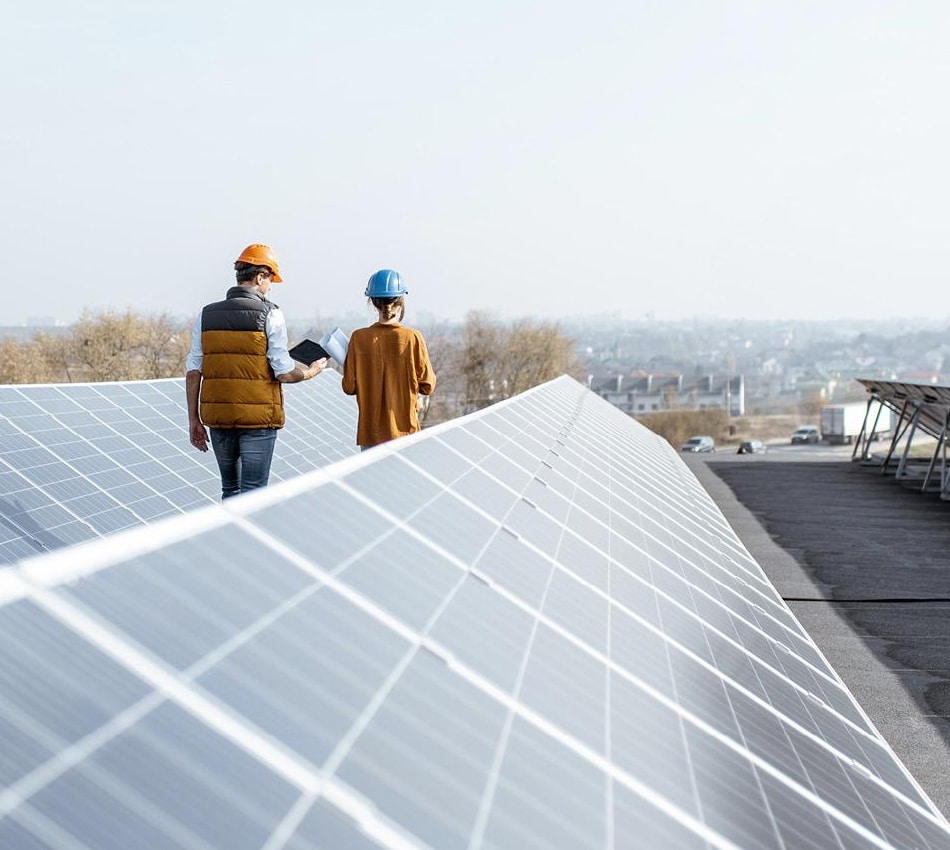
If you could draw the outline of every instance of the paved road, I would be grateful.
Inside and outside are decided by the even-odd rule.
[[[765,455],[683,455],[757,560],[892,747],[945,815],[950,813],[950,552],[950,503],[906,488],[874,469],[850,461],[851,448],[818,446],[774,447]]]

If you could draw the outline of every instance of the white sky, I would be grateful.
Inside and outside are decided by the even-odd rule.
[[[483,0],[268,0],[41,0],[5,4],[0,59],[0,245],[18,297],[7,300],[5,325],[44,315],[72,321],[85,309],[192,314],[231,285],[233,260],[248,242],[267,242],[278,253],[285,282],[271,293],[291,318],[362,310],[365,281],[380,266],[400,269],[410,288],[410,310],[455,319],[472,309],[551,318],[607,312],[667,319],[700,315],[814,319],[950,315],[944,299],[950,250],[950,4],[945,0]]]

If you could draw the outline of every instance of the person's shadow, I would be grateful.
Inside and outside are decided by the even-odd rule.
[[[66,546],[65,541],[43,528],[33,521],[20,501],[14,498],[6,499],[0,498],[0,525],[10,529],[23,544],[37,553],[48,552]],[[11,548],[10,544],[0,544],[0,561],[10,563],[32,554],[21,547],[16,547],[16,552],[3,551]]]

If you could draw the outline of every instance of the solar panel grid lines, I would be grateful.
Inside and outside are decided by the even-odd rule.
[[[808,731],[803,728],[800,730],[805,734],[812,734]],[[843,756],[843,754],[838,754],[845,758],[848,758],[845,756]],[[474,574],[478,571],[474,570],[473,570],[473,574]],[[825,706],[826,709],[831,710],[829,707]],[[472,506],[473,508],[477,510],[476,506]],[[793,723],[795,722],[791,721],[789,721]],[[847,721],[850,722],[854,722],[852,721]],[[817,697],[814,698],[817,699]]]
[[[0,483],[7,488],[0,499],[3,551],[7,556],[3,560],[13,561],[50,548],[50,528],[57,529],[56,545],[72,544],[97,536],[94,530],[83,520],[36,491],[35,487],[20,475],[12,472],[0,459],[0,469],[8,471],[0,473]]]
[[[471,574],[475,577],[480,577],[496,592],[505,597],[512,604],[528,613],[583,651],[591,653],[612,672],[626,678],[661,701],[668,703],[667,707],[679,713],[681,707],[662,695],[647,682],[630,675],[628,671],[610,658],[603,655],[555,620],[525,604],[522,599],[497,583],[491,576],[481,574],[477,567],[472,567]],[[616,605],[616,610],[634,619],[674,649],[722,680],[727,685],[758,705],[763,709],[778,716],[784,722],[801,734],[812,739],[821,746],[828,747],[828,742],[774,705],[765,700],[688,648],[621,605]],[[880,746],[880,742],[868,729],[837,713],[817,696],[790,680],[781,671],[772,671],[803,697],[813,700],[821,710],[835,714],[838,721],[849,727],[852,732],[875,746]],[[843,752],[829,747],[839,758],[859,765],[856,761]],[[880,778],[868,770],[866,774],[879,783]]]
[[[0,564],[14,562],[37,551],[48,551],[188,510],[220,500],[220,478],[212,455],[198,453],[188,443],[183,379],[164,379],[155,381],[0,387],[0,456]],[[288,423],[277,442],[271,480],[285,480],[355,453],[355,400],[342,394],[339,374],[330,370],[304,387],[285,393]]]
[[[684,536],[677,535],[677,539],[681,541],[699,555],[702,561],[709,561],[709,556],[713,551],[700,539],[684,525],[682,525]],[[639,515],[651,514],[655,512],[645,510],[638,504],[636,499],[631,499],[624,494],[627,492],[619,482],[614,487],[611,493],[611,498],[622,502],[629,507],[631,513],[635,512]],[[748,579],[755,580],[759,577],[749,571],[746,565],[740,563],[735,565],[747,575],[743,580],[743,584],[749,584]],[[656,544],[669,548],[669,544],[650,533],[647,529],[643,529],[643,534],[648,535]],[[764,594],[769,602],[775,602],[774,593],[770,595],[766,593],[760,582],[756,581],[759,586],[756,592]],[[547,484],[552,483],[551,478],[547,476],[541,480]],[[723,569],[722,565],[715,563],[713,569]],[[665,532],[673,533],[673,529],[664,529]],[[672,522],[668,524],[674,527],[678,523]],[[734,581],[735,577],[730,574],[730,580]]]
[[[35,770],[5,788],[0,796],[0,820],[22,806],[28,808],[30,798],[41,791],[75,765],[85,763],[101,747],[123,732],[131,728],[148,714],[160,705],[164,698],[158,691],[153,691],[128,708],[114,716],[110,721],[79,741],[71,744],[55,736],[50,735],[40,724],[32,724],[30,730],[55,756]],[[25,725],[29,722],[28,718],[16,718]]]
[[[0,584],[0,680],[0,740],[15,743],[17,781],[65,751],[54,744],[43,756],[24,746],[37,723],[68,746],[100,732],[101,744],[0,818],[0,844],[117,850],[149,836],[149,847],[294,850],[388,847],[716,848],[944,847],[950,832],[844,691],[823,657],[770,639],[774,627],[743,626],[729,606],[756,620],[755,608],[728,594],[705,597],[683,573],[683,558],[697,563],[688,578],[700,582],[733,532],[723,522],[708,522],[709,546],[696,544],[708,499],[675,454],[657,449],[656,439],[608,414],[576,382],[564,378],[490,409],[235,500],[76,548],[77,564],[66,550],[21,563]],[[631,463],[648,478],[677,480],[669,519],[640,510],[653,493],[631,477]],[[132,704],[151,697],[161,703],[122,732],[102,731]],[[596,424],[630,434],[617,452],[596,440]],[[623,560],[643,539],[641,524],[666,545]],[[10,647],[39,662],[26,679]],[[94,701],[65,714],[63,692]],[[552,488],[537,481],[556,466],[561,476]],[[116,824],[106,835],[97,818]]]
[[[800,627],[799,626],[799,628],[800,628]]]
[[[61,456],[55,449],[34,439],[32,448],[23,451],[49,462],[43,465],[32,466],[27,462],[4,450],[0,458],[8,467],[33,480],[33,484],[55,497],[58,490],[84,482],[89,486],[80,487],[74,495],[76,499],[87,505],[91,500],[99,509],[89,512],[85,518],[77,514],[68,506],[73,499],[67,498],[68,493],[63,493],[56,503],[80,522],[93,526],[92,520],[110,508],[126,510],[131,516],[127,526],[143,522],[147,519],[136,513],[134,506],[124,505],[113,497],[109,491],[100,489],[79,467],[80,462],[96,456],[95,454],[69,460]],[[92,453],[100,453],[97,462],[108,465],[114,464],[127,470],[133,464],[116,461],[116,456],[121,455],[123,442],[131,449],[133,445],[123,437],[119,436],[108,453],[97,445],[91,445]],[[142,481],[151,496],[157,499],[165,499],[160,491]],[[41,475],[44,466],[54,468],[53,476]],[[174,505],[166,500],[168,514],[174,513]],[[144,458],[149,454],[136,449]]]
[[[657,498],[663,499],[668,497],[662,490],[655,491]],[[571,450],[565,446],[562,440],[561,445],[562,451],[570,452]],[[670,446],[663,441],[668,450]],[[602,401],[599,399],[594,399],[597,401]],[[601,440],[602,443],[606,441]],[[554,468],[549,466],[548,468]],[[571,468],[577,468],[576,466]],[[596,435],[595,438],[596,441]]]
[[[50,594],[47,589],[62,583],[73,583],[80,576],[92,574],[91,564],[79,564],[64,551],[46,557],[0,575],[0,584],[23,583],[27,575],[31,580],[33,597],[64,621],[69,623],[80,634],[98,644],[115,656],[130,655],[130,649],[108,632],[108,628],[62,599]],[[154,527],[135,530],[132,536],[126,535],[124,541],[114,537],[97,545],[97,553],[109,547],[128,556],[130,548],[137,554],[146,553],[159,545],[159,540],[166,537]],[[134,657],[134,648],[129,668],[140,674],[144,668],[156,684],[171,688],[185,705],[190,704],[186,694],[184,698],[175,683],[168,680],[168,673],[148,669],[153,661]],[[194,533],[199,529],[206,531],[220,527],[227,508],[223,506],[199,512],[186,520],[193,525],[187,532]],[[217,658],[210,658],[188,670],[188,676],[193,677]],[[95,571],[111,566],[109,557],[99,557],[95,563]],[[239,644],[246,641],[248,634],[244,632],[231,642]],[[47,561],[59,561],[60,570],[48,569]],[[173,527],[181,527],[184,522],[178,521]]]
[[[364,733],[370,722],[377,713],[392,689],[403,676],[416,651],[421,649],[431,652],[451,666],[455,664],[450,653],[425,635],[452,600],[452,592],[447,594],[440,608],[434,611],[428,621],[418,633],[406,628],[404,624],[345,584],[336,580],[336,575],[347,568],[345,563],[323,577],[328,585],[357,606],[363,608],[405,639],[409,649],[394,667],[347,732],[340,737],[333,751],[323,762],[322,774],[331,777],[350,753],[357,738]],[[273,545],[281,545],[268,535],[250,526],[249,532],[260,534]],[[456,564],[460,574],[455,586],[459,587],[465,576],[465,564]],[[290,559],[296,560],[298,556],[293,550],[287,550],[285,554]]]
[[[358,595],[353,595],[347,586],[336,581],[334,575],[344,571],[349,564],[342,564],[333,571],[324,575],[327,584],[359,606],[367,606],[368,612],[387,621],[390,627],[399,632],[412,644],[429,651],[442,660],[457,674],[467,679],[474,685],[508,706],[510,716],[519,715],[596,765],[654,803],[671,816],[686,823],[714,847],[735,847],[732,843],[710,830],[700,821],[676,807],[637,780],[619,771],[599,754],[589,750],[584,744],[565,734],[562,730],[511,697],[465,664],[453,653],[435,639],[423,637],[430,627],[423,628],[418,635],[406,631],[402,624]],[[354,740],[363,732],[371,717],[384,700],[389,690],[399,679],[411,659],[407,655],[394,670],[349,733],[341,739],[340,745],[324,764],[324,771],[330,773],[341,764]],[[537,621],[561,633],[570,641],[577,641],[573,634],[536,611]],[[478,846],[484,827],[484,817],[482,823],[473,834],[473,846]],[[438,618],[452,599],[448,596],[442,606],[430,619],[430,625]],[[461,576],[468,570],[466,563],[456,562]],[[456,561],[451,553],[442,550],[441,554],[449,560]],[[297,558],[294,550],[287,550],[287,558]],[[495,775],[489,778],[489,785],[498,779]],[[477,577],[477,570],[471,569],[470,573]],[[520,604],[519,600],[511,596],[513,602]],[[366,499],[368,507],[375,507]],[[679,707],[672,703],[674,710]],[[275,545],[273,538],[269,544]]]
[[[663,479],[652,480],[647,476],[642,476],[637,483],[647,490],[650,498],[634,506],[639,510],[650,510],[672,523],[682,523],[684,528],[691,526],[702,527],[706,538],[708,526],[696,526],[696,522],[692,517],[692,513],[684,513],[682,519],[675,516],[670,517],[663,513],[663,508],[676,507],[683,504],[679,496],[680,492],[688,491],[684,488],[663,486]],[[766,585],[764,576],[756,564],[756,569],[750,572],[750,577]],[[702,502],[698,504],[692,503],[694,509],[704,511],[708,514],[710,509],[708,504]],[[742,545],[737,542],[730,549],[740,554]],[[614,486],[621,487],[623,483],[623,478],[621,474]],[[629,480],[636,481],[636,466]],[[752,561],[745,552],[744,558],[747,562]],[[664,442],[667,452],[673,450]]]
[[[800,639],[804,639],[802,634],[800,631],[800,627],[796,623],[794,628],[799,631],[793,635]],[[760,611],[770,617],[773,616],[768,612],[764,611],[763,609],[759,608]],[[774,602],[774,596],[768,598],[768,602]],[[791,627],[787,624],[783,624],[787,629]],[[721,600],[717,600],[721,605]],[[661,544],[664,545],[666,544]],[[794,634],[794,629],[793,632]],[[810,649],[810,644],[809,647]]]
[[[131,528],[118,535],[90,541],[85,544],[35,555],[19,562],[10,574],[10,580],[22,579],[38,587],[51,588],[68,585],[138,556],[147,556],[156,550],[181,541],[188,540],[195,536],[226,527],[230,521],[229,504],[218,503],[178,517],[167,517],[153,524]],[[7,579],[7,570],[0,570],[0,578]]]
[[[471,846],[478,847],[482,846],[492,800],[491,796],[499,781],[506,745],[516,719],[523,719],[542,732],[603,772],[610,779],[620,783],[671,818],[682,823],[712,847],[735,850],[738,846],[707,826],[703,821],[677,806],[649,785],[628,774],[601,754],[570,735],[547,718],[511,696],[473,670],[458,662],[451,654],[445,655],[436,648],[435,654],[457,673],[504,705],[508,710],[503,734],[500,738],[486,786],[486,790],[472,834]]]
[[[154,685],[156,690],[111,723],[83,740],[79,746],[60,754],[57,759],[27,778],[18,788],[8,789],[0,797],[0,818],[14,810],[31,809],[21,804],[73,766],[78,758],[87,757],[155,709],[166,699],[172,700],[200,720],[309,795],[320,794],[366,826],[372,825],[371,832],[387,839],[383,846],[397,848],[419,846],[407,841],[402,831],[389,826],[378,814],[369,819],[366,803],[337,783],[330,783],[309,765],[303,763],[273,740],[252,728],[229,711],[188,686],[187,682],[111,635],[67,603],[41,591],[36,600],[51,613],[66,622],[80,635]],[[112,777],[92,766],[93,775],[102,786],[132,810],[138,809],[142,817],[157,824],[183,847],[198,847],[195,835],[181,829],[159,809],[145,805]],[[38,824],[37,832],[49,831],[49,820]],[[70,838],[63,846],[77,846]],[[201,842],[200,847],[215,847]]]
[[[398,622],[392,620],[382,610],[374,610],[375,615],[388,622],[389,625],[396,630],[405,632]],[[352,596],[352,592],[344,585],[342,586],[338,585],[337,589],[342,591],[345,596]],[[364,600],[360,597],[355,597],[356,601],[361,604],[365,604]],[[333,585],[333,580],[328,578],[328,583]],[[398,842],[390,846],[401,846]]]
[[[802,726],[790,716],[782,714],[780,710],[760,698],[718,670],[711,664],[693,653],[687,648],[681,645],[648,622],[640,620],[642,624],[675,647],[712,672],[723,677],[724,681],[735,687],[768,710],[777,712],[784,721],[795,727],[803,734],[819,740],[812,731]],[[785,674],[773,668],[771,672],[784,679],[804,697],[809,698],[818,704],[822,710],[835,713],[835,709],[824,702],[821,698],[788,679]],[[858,734],[873,740],[866,727],[859,726],[853,719],[837,715],[840,720],[850,726]],[[490,575],[483,575],[484,580],[490,584],[499,592],[507,596],[514,604],[521,604],[518,597],[509,595],[503,587],[497,584]],[[630,616],[639,619],[635,613],[614,602],[615,605]],[[476,566],[471,568],[472,575],[479,576],[479,570]],[[554,622],[545,620],[548,626],[562,628]],[[599,588],[589,587],[592,592],[600,594]],[[850,757],[839,751],[838,756],[845,759]],[[769,666],[759,659],[755,659],[764,666]],[[557,567],[558,565],[552,558],[552,566]],[[735,645],[744,651],[749,652],[737,644]],[[610,598],[604,593],[605,599]],[[821,741],[822,746],[826,742]]]
[[[718,846],[718,845],[717,844],[717,846]]]
[[[89,446],[89,450],[85,453],[85,457],[98,458],[97,464],[106,469],[110,467],[119,468],[112,458],[102,453],[101,449],[96,443],[101,442],[102,422],[95,422],[95,432],[83,443]],[[61,420],[69,416],[65,411],[63,400],[57,406],[51,397],[54,388],[39,388],[37,391],[46,403],[61,410],[59,417],[51,417],[60,432],[65,434],[70,430],[64,423],[60,428]],[[107,499],[115,505],[115,510],[129,511],[130,521],[126,522],[127,525],[145,521],[145,517],[138,515],[134,509],[130,510],[113,499],[110,490],[102,490],[96,487],[96,491],[101,495],[103,499]],[[84,475],[83,471],[72,464],[57,458],[58,471],[60,480],[65,479],[67,475],[74,474],[77,479],[81,478],[89,481],[90,479]],[[112,448],[120,451],[123,444],[133,448],[135,447],[112,429],[107,429],[115,433],[118,444]],[[56,392],[68,400],[68,396],[76,391],[69,387],[60,389],[56,387]],[[152,488],[148,488],[145,492],[159,501],[164,498]],[[174,506],[167,502],[166,508],[157,513],[174,513]],[[56,479],[47,486],[55,490]],[[84,414],[92,420],[96,418],[90,414]],[[52,443],[48,433],[44,435]],[[81,462],[80,457],[75,458],[77,463]],[[76,415],[75,410],[71,410],[72,415]],[[46,483],[41,481],[40,486]],[[73,430],[76,434],[81,433]],[[156,514],[153,509],[152,514]],[[101,527],[98,532],[101,533]],[[55,457],[55,453],[51,454]]]

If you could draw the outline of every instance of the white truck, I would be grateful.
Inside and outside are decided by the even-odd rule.
[[[859,436],[867,414],[867,428],[872,429],[871,440],[888,438],[892,435],[894,427],[894,412],[889,408],[883,406],[875,400],[871,405],[869,413],[867,402],[858,402],[824,406],[820,412],[820,428],[823,441],[832,444],[850,444]]]

